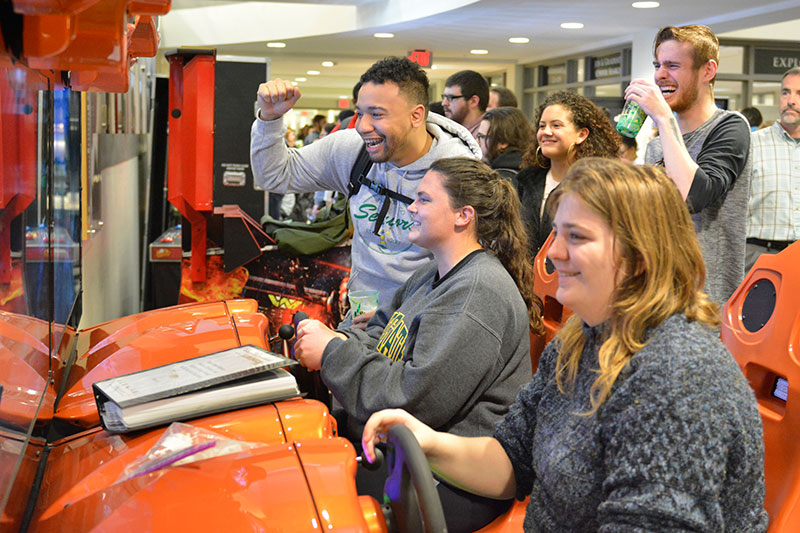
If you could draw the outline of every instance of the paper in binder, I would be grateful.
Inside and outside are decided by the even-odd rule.
[[[159,425],[225,411],[289,398],[300,394],[294,376],[282,368],[297,362],[253,345],[246,345],[97,382],[92,385],[102,426],[109,432],[118,433]]]

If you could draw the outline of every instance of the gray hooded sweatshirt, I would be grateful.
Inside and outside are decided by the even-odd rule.
[[[283,140],[283,119],[268,121],[256,119],[251,128],[251,162],[256,186],[270,192],[283,193],[331,190],[346,193],[351,171],[363,143],[362,139],[355,129],[340,130],[300,149],[287,148]],[[349,200],[354,229],[351,259],[352,263],[349,290],[379,290],[380,303],[389,303],[396,289],[432,256],[428,251],[409,242],[408,235],[412,222],[405,203],[393,201],[377,236],[373,232],[375,221],[384,200],[383,196],[366,187],[361,187],[358,193]],[[416,161],[403,167],[398,167],[390,162],[373,164],[367,176],[370,180],[411,198],[415,198],[418,184],[433,162],[441,158],[463,156],[481,158],[481,151],[477,143],[466,128],[440,115],[429,112],[426,127],[433,137],[433,142],[428,153]]]

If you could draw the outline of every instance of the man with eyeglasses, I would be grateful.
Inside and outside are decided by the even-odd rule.
[[[470,70],[463,70],[452,75],[446,80],[444,92],[441,96],[446,117],[464,126],[475,136],[477,132],[489,101],[489,85],[485,78],[477,72]]]
[[[706,264],[705,290],[718,304],[724,304],[744,278],[747,210],[751,173],[749,124],[741,114],[716,108],[713,92],[713,86],[719,62],[719,44],[715,35],[705,26],[692,25],[679,27],[667,26],[658,31],[654,45],[654,81],[640,79],[632,81],[626,90],[625,99],[637,101],[659,129],[659,136],[647,145],[645,163],[661,163],[685,200],[691,213]]]

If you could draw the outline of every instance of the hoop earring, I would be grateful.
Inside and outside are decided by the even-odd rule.
[[[541,146],[539,145],[536,150],[535,155],[535,159],[537,163],[539,166],[544,167],[540,158],[541,156]]]
[[[576,143],[573,142],[568,149],[567,154],[567,159],[570,163],[570,164],[574,162],[573,156],[576,151]]]

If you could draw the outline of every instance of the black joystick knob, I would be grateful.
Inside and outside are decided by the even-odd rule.
[[[360,465],[369,471],[375,471],[380,469],[385,459],[384,453],[381,448],[382,444],[381,446],[375,446],[374,448],[375,460],[371,463],[369,462],[363,452],[359,455],[357,459]]]
[[[293,316],[293,324],[296,328],[300,321],[304,320],[309,319],[309,315],[302,311],[297,311]]]
[[[291,339],[295,335],[294,327],[290,324],[283,324],[279,329],[278,334],[280,338],[287,341]]]

